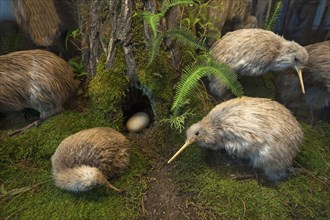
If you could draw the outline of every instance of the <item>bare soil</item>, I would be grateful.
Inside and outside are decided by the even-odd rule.
[[[150,137],[153,135],[153,128],[150,128],[138,134],[128,134],[128,138],[138,146],[150,159],[150,165],[151,167],[145,177],[146,181],[147,189],[141,203],[141,208],[144,215],[142,219],[155,220],[192,219],[196,219],[197,214],[196,214],[194,209],[189,205],[186,196],[179,193],[179,188],[173,178],[173,166],[167,165],[166,162],[166,158],[157,151],[157,147],[152,142]]]

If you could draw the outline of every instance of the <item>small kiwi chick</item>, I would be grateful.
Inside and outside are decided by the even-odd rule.
[[[229,100],[215,106],[203,119],[189,127],[186,132],[186,142],[181,148],[168,162],[169,163],[175,159],[187,146],[195,142],[202,147],[218,150],[223,149],[231,156],[243,159],[249,159],[252,166],[262,170],[270,181],[277,181],[282,179],[287,176],[288,170],[291,166],[294,158],[298,152],[303,140],[303,132],[298,122],[292,115],[289,110],[277,102],[269,99],[261,98],[243,97]]]
[[[122,191],[108,183],[108,179],[116,177],[123,173],[128,167],[130,155],[130,149],[129,142],[125,136],[111,128],[105,127],[97,127],[89,129],[83,130],[68,137],[62,141],[51,158],[53,177],[55,181],[55,185],[62,189],[74,192],[87,191],[100,185],[103,185],[118,192]]]

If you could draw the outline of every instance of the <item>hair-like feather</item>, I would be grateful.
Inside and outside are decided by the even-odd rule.
[[[228,64],[236,72],[238,76],[258,76],[273,71],[280,71],[291,68],[294,69],[302,69],[308,60],[308,55],[306,49],[293,41],[289,41],[278,35],[277,35],[270,31],[259,29],[242,29],[231,32],[229,32],[215,43],[213,45],[210,52],[215,60]],[[224,86],[221,82],[211,77],[210,82],[211,93],[219,97],[223,95]]]
[[[103,127],[94,128],[83,130],[68,137],[62,141],[51,158],[52,164],[53,175],[56,185],[61,188],[71,191],[85,191],[97,186],[98,185],[104,185],[109,186],[108,179],[116,177],[123,173],[128,168],[130,154],[129,156],[130,149],[129,142],[125,136],[111,128]]]
[[[330,105],[330,41],[324,41],[313,44],[305,46],[306,49],[309,55],[309,59],[306,65],[303,70],[304,74],[303,75],[306,91],[306,95],[302,95],[299,88],[299,81],[295,75],[294,71],[290,70],[285,71],[278,75],[276,79],[276,84],[279,95],[280,101],[290,108],[301,109],[305,104],[307,108],[312,111],[319,110]]]
[[[63,110],[63,105],[67,99],[75,93],[77,85],[74,79],[74,74],[69,64],[61,58],[50,52],[42,50],[28,50],[9,53],[9,54],[0,56],[0,111],[18,111],[30,108],[40,112],[40,118],[45,119]]]
[[[56,9],[55,5],[53,0],[13,0],[13,4],[16,18],[17,22],[22,29],[29,35],[34,43],[39,46],[49,46],[53,44],[54,40],[59,34],[60,25],[61,21]]]
[[[298,152],[303,140],[303,132],[298,122],[291,114],[289,110],[277,102],[269,99],[259,98],[242,97],[229,100],[214,107],[203,119],[189,127],[186,132],[186,143],[178,152],[190,144],[195,142],[202,147],[209,148],[215,150],[225,149],[228,154],[235,157],[249,159],[253,167],[262,169],[268,178],[275,181],[284,178],[287,174],[287,170],[291,165],[294,158]],[[169,162],[175,158],[176,154]]]

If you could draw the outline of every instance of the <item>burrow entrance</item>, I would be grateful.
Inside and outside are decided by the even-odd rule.
[[[148,127],[155,121],[155,117],[156,117],[154,104],[152,96],[150,89],[144,86],[137,86],[135,87],[130,87],[128,91],[125,94],[125,95],[122,100],[122,108],[124,120],[123,119],[124,126],[125,128],[127,122],[130,117],[136,113],[140,112],[144,112],[148,114],[150,118],[150,122]]]

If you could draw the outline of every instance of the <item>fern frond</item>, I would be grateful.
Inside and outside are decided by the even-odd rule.
[[[163,119],[159,122],[162,123],[167,123],[171,125],[169,126],[173,129],[179,130],[180,133],[184,130],[185,126],[184,127],[185,121],[188,117],[193,115],[192,111],[187,111],[182,114],[178,116],[172,116],[169,118]]]
[[[215,77],[221,81],[228,89],[230,89],[233,94],[237,96],[242,96],[244,92],[243,93],[243,89],[237,78],[237,75],[232,69],[229,65],[215,61],[214,60],[209,62],[212,68],[210,68],[209,72]]]
[[[159,34],[159,35],[152,38],[150,43],[149,52],[149,56],[150,56],[148,65],[146,66],[149,67],[155,59],[158,54],[159,50],[164,38],[164,36],[163,34]]]
[[[191,91],[195,88],[197,83],[202,77],[206,75],[207,67],[203,66],[198,66],[190,65],[185,67],[183,71],[184,73],[181,78],[181,79],[176,88],[176,91],[173,103],[171,109],[172,111],[176,111],[180,108],[186,103],[187,99],[188,96],[191,95]]]
[[[275,30],[278,19],[280,17],[280,13],[282,8],[282,0],[276,3],[274,11],[273,11],[271,16],[268,18],[267,19],[264,25],[264,28],[262,29],[273,31]]]
[[[204,51],[206,51],[207,50],[205,45],[204,44],[204,40],[200,39],[193,35],[191,31],[189,31],[182,29],[174,29],[166,32],[166,36],[167,36],[174,40],[178,40],[181,43],[195,49],[200,49]]]
[[[159,14],[155,14],[148,11],[144,11],[146,12],[142,12],[144,13],[142,14],[144,19],[147,23],[151,29],[154,37],[157,36],[157,31],[160,20],[162,16],[162,15],[158,13]]]
[[[169,9],[171,7],[182,4],[194,4],[194,0],[164,0],[162,5],[161,8],[161,9],[160,13],[163,17]]]
[[[213,75],[218,79],[237,96],[243,96],[243,90],[241,84],[238,82],[236,74],[228,65],[213,61],[205,65],[196,65],[188,66],[184,68],[182,77],[176,88],[176,92],[173,103],[171,109],[175,116],[181,107],[186,103],[187,99],[191,94],[193,89],[195,88],[198,81],[203,77],[207,75]]]

